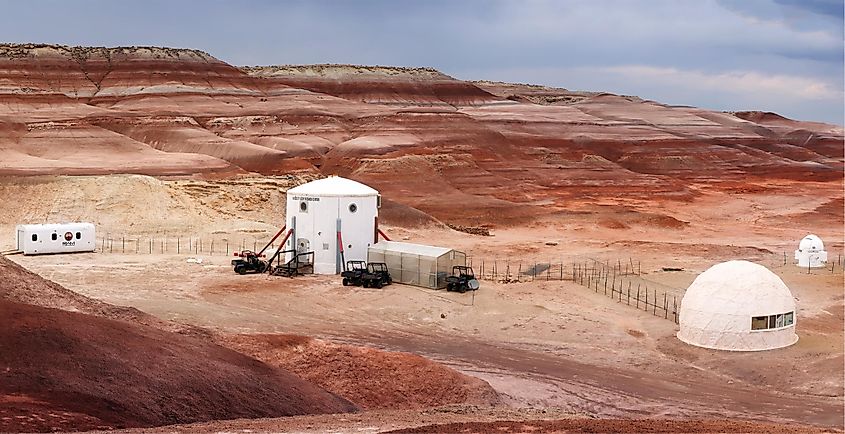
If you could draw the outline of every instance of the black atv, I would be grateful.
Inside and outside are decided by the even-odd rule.
[[[350,286],[348,285],[358,286],[362,286],[362,278],[367,271],[367,266],[365,261],[348,261],[347,266],[345,271],[341,272],[342,282],[343,286]]]
[[[235,272],[241,275],[249,273],[262,273],[267,270],[268,263],[260,259],[256,253],[248,250],[245,250],[236,254],[239,258],[231,261]]]
[[[454,266],[452,270],[452,275],[446,278],[447,284],[447,291],[456,291],[460,293],[464,293],[468,290],[477,290],[480,286],[478,280],[475,278],[473,269],[471,267],[461,266]]]
[[[363,285],[366,288],[381,288],[385,285],[388,285],[392,283],[392,279],[385,263],[371,263],[367,265],[367,270],[362,277]]]

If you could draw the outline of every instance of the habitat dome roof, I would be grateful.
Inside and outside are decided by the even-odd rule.
[[[325,178],[309,182],[288,190],[288,194],[302,194],[316,196],[373,196],[378,195],[378,191],[362,183],[348,179],[336,176],[332,176]]]
[[[752,317],[787,314],[796,310],[795,302],[790,290],[780,278],[764,266],[747,261],[733,260],[715,265],[699,275],[688,288],[681,302],[678,337],[685,342],[702,347],[727,350],[748,351],[771,349],[790,345],[798,340],[794,330],[794,321],[791,327],[769,330],[751,330]]]
[[[804,251],[824,251],[824,245],[821,239],[817,236],[813,234],[809,234],[802,239],[799,244],[799,250]]]

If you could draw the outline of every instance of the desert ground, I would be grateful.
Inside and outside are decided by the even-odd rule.
[[[448,418],[402,413],[403,424],[376,414],[373,420],[350,422],[349,427],[372,423],[372,430],[415,427],[426,423],[491,421],[520,415],[518,419],[580,417],[609,418],[728,419],[838,427],[842,416],[843,272],[839,260],[842,242],[828,242],[832,268],[808,271],[782,261],[804,233],[775,223],[824,213],[825,205],[838,198],[777,197],[758,193],[708,198],[661,211],[691,224],[680,229],[642,221],[612,230],[594,223],[605,218],[592,214],[492,230],[492,236],[472,235],[436,225],[384,227],[389,237],[414,242],[447,245],[466,252],[476,266],[481,262],[521,263],[549,262],[569,264],[591,259],[637,263],[642,281],[680,296],[697,274],[719,261],[742,258],[767,265],[787,283],[798,301],[799,343],[786,349],[760,353],[733,353],[694,348],[675,339],[676,322],[633,307],[571,281],[523,274],[517,283],[489,276],[476,294],[449,293],[396,284],[379,289],[343,287],[336,276],[302,276],[294,278],[233,274],[223,243],[263,245],[273,233],[271,222],[279,218],[279,208],[260,210],[272,217],[262,221],[228,217],[243,204],[235,200],[213,200],[224,185],[230,194],[251,197],[271,185],[281,190],[304,180],[205,181],[116,175],[108,177],[30,179],[30,184],[9,178],[0,189],[11,196],[36,198],[5,212],[20,212],[21,208],[49,210],[49,191],[66,191],[69,184],[83,191],[124,184],[153,187],[143,197],[163,197],[180,205],[192,200],[205,205],[187,205],[184,209],[208,209],[194,215],[171,212],[169,233],[191,234],[177,255],[174,236],[161,232],[155,209],[133,210],[125,201],[136,201],[141,188],[124,188],[134,199],[111,195],[107,203],[76,199],[74,212],[102,219],[101,227],[114,228],[94,253],[42,256],[8,256],[18,264],[77,293],[118,306],[130,306],[164,320],[212,331],[217,342],[262,360],[281,365],[304,378],[315,371],[313,360],[303,367],[291,356],[286,335],[311,336],[320,345],[347,345],[418,354],[491,385],[500,398],[499,411],[476,405],[446,411]],[[267,420],[258,427],[320,432],[332,422],[317,418],[314,422]],[[753,215],[724,222],[722,212],[694,212],[708,207],[708,200],[718,201],[722,211],[752,204]],[[806,229],[833,241],[841,237],[841,228],[819,226]],[[145,215],[128,234],[119,230],[140,215]],[[128,210],[125,214],[98,212],[97,208]],[[379,401],[359,392],[352,392],[361,401]],[[261,206],[278,208],[279,199],[264,202]],[[708,228],[706,235],[695,234],[695,225]],[[221,426],[213,424],[201,429],[216,430]],[[197,239],[205,239],[200,253]],[[737,226],[745,235],[737,239]],[[213,238],[218,250],[210,251]]]
[[[129,432],[529,432],[818,432],[843,430],[845,267],[842,128],[757,112],[715,112],[602,93],[500,83],[459,81],[431,69],[327,65],[236,68],[199,51],[144,47],[92,48],[8,44],[0,54],[0,251],[12,253],[15,224],[85,220],[97,225],[96,253],[0,257],[1,345],[21,350],[0,355],[8,381],[0,385],[0,431],[125,430]],[[283,224],[287,189],[335,173],[372,185],[382,193],[381,227],[391,239],[463,250],[481,278],[481,290],[464,294],[394,284],[379,289],[341,286],[339,276],[236,275],[229,264],[235,250],[261,248]],[[697,275],[718,262],[740,258],[763,264],[783,279],[796,298],[798,343],[785,349],[751,353],[705,350],[678,341],[674,305]],[[567,277],[577,264],[616,264],[630,282],[666,296],[668,310],[648,310]],[[808,270],[793,265],[792,253],[807,233],[820,235],[830,256],[827,268]],[[69,71],[58,81],[55,67]]]

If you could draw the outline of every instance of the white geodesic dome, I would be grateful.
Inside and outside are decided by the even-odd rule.
[[[799,267],[808,268],[806,267],[814,268],[823,267],[826,265],[828,257],[827,253],[824,249],[824,245],[821,239],[817,236],[813,234],[809,234],[802,239],[799,243],[799,247],[795,252],[795,258]]]
[[[698,276],[687,290],[682,300],[679,315],[680,330],[676,336],[683,342],[705,348],[733,351],[757,351],[781,348],[794,344],[798,339],[795,330],[795,301],[789,289],[780,278],[764,266],[746,261],[734,260],[714,265]]]

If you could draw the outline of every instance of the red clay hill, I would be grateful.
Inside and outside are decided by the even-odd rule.
[[[39,277],[0,257],[0,349],[0,432],[75,430],[122,427],[145,427],[179,423],[240,418],[273,417],[305,414],[350,412],[359,410],[355,405],[283,369],[270,366],[240,353],[217,345],[191,331],[179,333],[148,325],[161,322],[136,310],[112,306],[77,295]],[[38,298],[41,305],[21,303],[30,298]],[[46,307],[50,303],[76,312]]]
[[[491,406],[501,403],[498,395],[489,384],[419,356],[322,341],[295,335],[218,335],[201,328],[164,321],[133,308],[111,305],[76,293],[35,275],[0,255],[0,432],[64,431],[156,426],[218,420],[357,412],[372,409],[419,409],[453,404]]]
[[[831,125],[789,120],[774,114],[754,112],[716,112],[690,107],[671,106],[628,96],[526,85],[460,81],[432,69],[341,65],[282,66],[237,68],[200,51],[149,47],[92,48],[25,44],[0,47],[0,175],[138,173],[157,175],[206,173],[220,175],[254,172],[269,174],[302,170],[343,175],[372,184],[390,198],[439,218],[468,225],[494,214],[503,223],[513,218],[554,212],[575,201],[604,198],[686,200],[696,196],[695,183],[733,189],[739,182],[840,181],[843,167],[843,128]],[[449,203],[464,204],[457,214]]]

